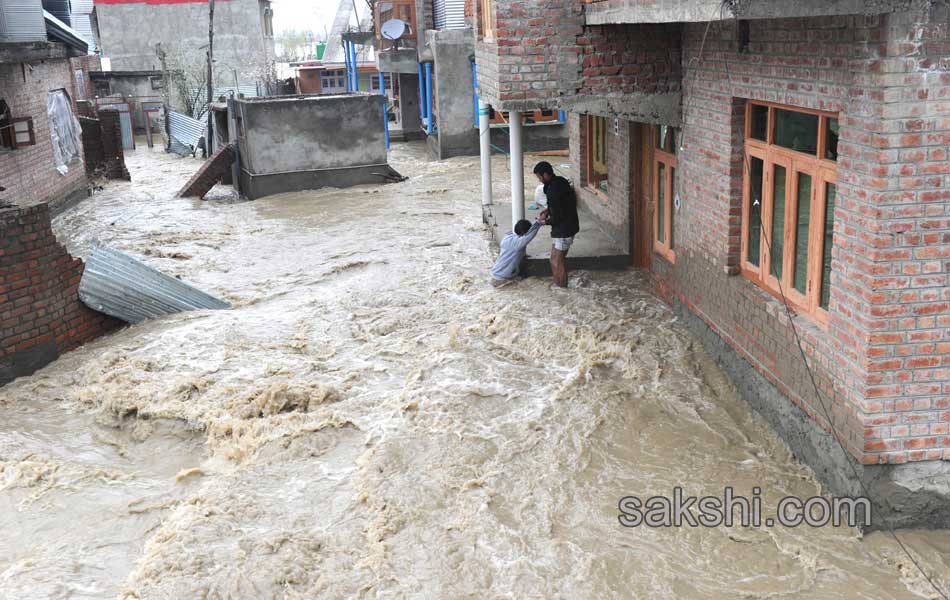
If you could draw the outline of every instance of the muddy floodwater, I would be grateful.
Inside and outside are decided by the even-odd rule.
[[[140,258],[234,304],[233,310],[180,314],[129,327],[60,358],[45,369],[0,389],[0,598],[234,599],[238,598],[531,599],[851,598],[872,600],[937,597],[889,537],[848,528],[622,528],[616,504],[623,495],[669,495],[675,485],[696,496],[719,495],[727,484],[744,494],[759,485],[765,507],[785,496],[811,497],[821,492],[810,471],[795,462],[779,439],[741,402],[725,377],[637,273],[574,273],[569,290],[551,290],[547,279],[531,279],[497,290],[487,284],[492,253],[480,219],[477,157],[428,163],[422,145],[394,145],[390,161],[410,180],[397,184],[287,194],[241,203],[217,187],[205,202],[173,197],[199,161],[143,150],[129,154],[133,183],[115,182],[55,220],[54,228],[73,254],[86,255],[94,239]],[[945,588],[950,587],[950,537],[944,532],[904,531],[904,541]],[[504,163],[498,160],[495,179],[508,180]]]

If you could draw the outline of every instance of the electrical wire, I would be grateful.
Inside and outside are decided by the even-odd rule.
[[[854,459],[848,451],[835,425],[818,385],[812,368],[807,359],[800,334],[794,320],[794,315],[787,298],[780,278],[777,278],[778,288],[781,298],[800,356],[808,374],[810,383],[823,415],[834,438],[862,491],[872,506],[876,503],[893,511],[893,507],[885,502],[876,502],[854,464]],[[885,515],[881,513],[879,517],[886,530],[936,593],[945,600],[950,600],[946,592],[936,584],[933,578],[922,566],[915,556],[911,553]],[[754,206],[762,207],[762,189],[755,190],[754,181],[750,179],[750,190]],[[769,254],[773,254],[769,234],[763,226],[762,236]],[[706,28],[697,60],[702,62],[706,38],[709,30],[710,22]],[[752,171],[748,153],[743,149],[743,159],[746,170],[751,175]],[[727,81],[731,83],[732,79],[728,61],[723,57],[723,64]],[[723,0],[719,8],[720,22],[724,21],[722,17],[723,11],[730,0]],[[683,116],[683,122],[688,123],[688,101]],[[685,127],[684,134],[681,138],[685,138]]]

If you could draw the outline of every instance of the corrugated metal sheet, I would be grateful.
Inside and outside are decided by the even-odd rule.
[[[49,13],[68,26],[72,26],[70,19],[70,5],[69,0],[42,0],[42,5],[44,10]]]
[[[0,0],[0,43],[8,43],[46,41],[47,37],[46,27],[41,3],[34,0]]]
[[[230,308],[229,304],[205,293],[173,277],[164,274],[125,254],[102,246],[96,246],[87,260],[79,287],[79,298],[88,306],[94,310],[116,317],[130,323],[136,323],[159,316],[192,310]]]
[[[464,11],[464,0],[433,0],[434,16],[434,25],[436,29],[465,29],[466,25]]]
[[[205,123],[192,118],[186,115],[173,111],[168,111],[168,124],[171,136],[181,143],[193,147],[197,146],[198,140],[205,135]]]
[[[72,13],[79,14],[92,14],[94,6],[94,0],[72,0],[70,3]]]
[[[97,49],[91,21],[91,15],[77,12],[73,12],[70,17],[73,29],[86,41],[89,47],[88,54],[94,54]]]

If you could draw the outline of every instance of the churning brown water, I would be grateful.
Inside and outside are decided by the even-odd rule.
[[[491,257],[479,215],[477,158],[427,163],[419,145],[397,145],[392,163],[411,180],[400,184],[288,194],[240,204],[218,190],[205,203],[172,197],[198,163],[142,149],[128,158],[135,184],[116,183],[56,220],[55,228],[72,252],[84,256],[93,237],[233,302],[233,310],[172,316],[123,330],[67,355],[38,373],[0,389],[0,598],[474,598],[483,599],[730,598],[879,599],[929,597],[928,587],[889,538],[845,528],[624,529],[618,525],[616,503],[623,495],[669,494],[677,484],[696,496],[761,486],[766,507],[787,494],[807,498],[820,491],[810,472],[793,461],[783,444],[739,400],[727,380],[636,273],[575,274],[569,290],[550,290],[548,280],[532,279],[497,291],[486,284]],[[904,531],[908,544],[946,587],[950,585],[950,541],[944,533]],[[499,160],[495,177],[507,178]]]

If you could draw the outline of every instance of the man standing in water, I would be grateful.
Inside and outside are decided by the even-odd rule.
[[[539,215],[543,223],[551,226],[552,247],[550,261],[554,282],[558,287],[567,287],[568,280],[566,262],[567,254],[575,236],[579,231],[579,222],[574,191],[567,179],[555,175],[551,164],[543,160],[534,167],[533,172],[544,186],[544,192],[547,198],[548,208]]]
[[[501,287],[515,280],[518,274],[520,265],[526,253],[527,246],[534,239],[542,224],[539,220],[533,224],[523,219],[516,223],[512,232],[507,233],[500,243],[500,251],[499,256],[491,272],[491,282],[494,287]]]

